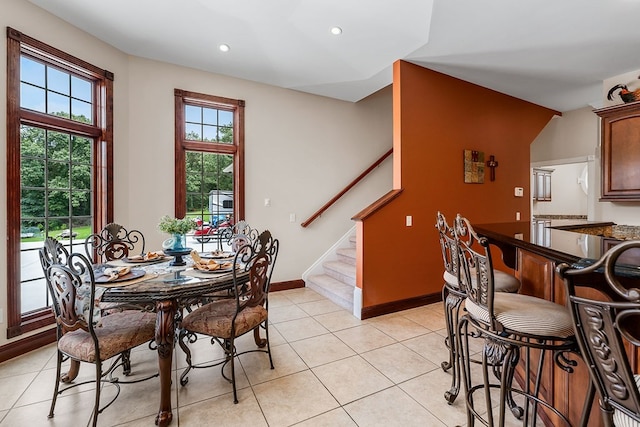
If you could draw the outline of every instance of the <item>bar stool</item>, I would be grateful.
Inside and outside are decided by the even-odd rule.
[[[566,307],[540,298],[519,294],[495,292],[495,281],[489,244],[486,238],[478,236],[467,219],[458,215],[454,224],[454,233],[458,244],[460,256],[460,287],[466,290],[465,314],[460,318],[457,335],[460,361],[462,365],[463,381],[466,398],[468,427],[474,426],[476,419],[486,426],[504,426],[509,393],[521,396],[524,400],[523,426],[536,426],[538,407],[543,406],[557,416],[558,425],[572,426],[566,416],[544,400],[540,393],[542,374],[547,351],[553,352],[553,360],[563,371],[572,372],[577,362],[568,358],[567,352],[579,353],[570,313]],[[474,336],[484,338],[481,366],[483,382],[472,386],[469,350],[469,326]],[[524,385],[522,390],[513,387],[512,379],[522,350],[524,354]],[[491,390],[499,389],[499,420],[495,423],[491,399]],[[477,407],[473,395],[480,390],[484,391],[484,408]],[[500,383],[491,383],[491,374],[500,373]],[[539,350],[537,364],[532,357],[531,350]],[[486,420],[480,413],[486,410]],[[537,365],[532,373],[532,363]]]
[[[632,371],[628,355],[629,348],[637,351],[640,346],[640,290],[637,286],[640,281],[638,270],[640,262],[637,251],[640,247],[640,240],[621,243],[608,250],[600,260],[585,268],[571,268],[566,264],[559,265],[556,270],[564,281],[569,300],[569,306],[575,329],[577,340],[591,377],[591,384],[587,398],[592,397],[596,388],[599,394],[600,409],[605,426],[627,427],[640,426],[640,376]],[[599,290],[609,290],[609,294],[617,295],[617,302],[596,300],[576,296],[576,289],[585,286],[592,288],[596,284]],[[583,419],[591,410],[590,402],[583,411]]]
[[[458,267],[460,259],[458,245],[453,228],[449,226],[444,215],[438,211],[436,225],[439,235],[444,265],[442,297],[447,330],[447,335],[445,343],[449,350],[449,360],[441,362],[441,367],[445,372],[452,368],[452,381],[451,388],[444,395],[446,401],[450,404],[454,402],[460,392],[460,369],[455,342],[455,332],[457,328],[461,305],[466,297],[466,291],[460,287],[458,275],[460,271]],[[499,270],[494,270],[495,290],[499,292],[517,293],[521,285],[520,281],[514,276]],[[510,407],[517,417],[521,416],[521,409],[511,402]]]

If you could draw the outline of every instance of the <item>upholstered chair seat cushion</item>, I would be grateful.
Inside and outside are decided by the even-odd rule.
[[[233,322],[233,317],[236,311],[236,299],[227,299],[213,302],[202,306],[186,316],[182,322],[182,328],[189,331],[227,339],[232,338],[231,330]],[[235,320],[235,336],[239,336],[253,329],[263,322],[267,320],[268,314],[266,309],[262,306],[255,306],[251,307],[247,307],[238,314]]]
[[[613,415],[613,422],[615,427],[640,427],[640,422],[639,422],[625,414],[625,413],[619,410],[614,410]],[[634,376],[636,386],[640,391],[640,375],[636,374]]]
[[[494,270],[494,286],[496,292],[503,292],[516,293],[520,288],[520,281],[514,276],[505,272],[498,270]],[[446,283],[455,288],[458,288],[458,280],[456,276],[452,274],[445,270],[443,276]]]
[[[496,320],[502,324],[505,328],[516,333],[533,335],[543,337],[551,337],[566,338],[574,335],[573,325],[570,313],[566,307],[540,298],[520,294],[506,293],[494,293],[494,312]],[[464,305],[471,316],[485,323],[489,323],[490,319],[488,310],[467,298]]]
[[[122,312],[115,313],[102,317],[101,326],[93,328],[99,342],[100,357],[103,361],[155,338],[155,327],[156,315],[151,313],[130,310]],[[89,332],[82,330],[76,330],[63,335],[58,342],[59,350],[77,360],[93,363],[97,359],[93,340]]]

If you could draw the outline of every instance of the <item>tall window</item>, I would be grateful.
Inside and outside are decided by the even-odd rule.
[[[111,196],[106,189],[111,189],[112,125],[112,74],[29,37],[9,27],[7,31],[8,69],[7,166],[8,268],[8,338],[13,337],[52,322],[50,301],[38,255],[44,239],[50,236],[63,241],[69,251],[82,251],[85,237],[108,222],[112,218]]]
[[[220,239],[222,229],[229,226],[239,219],[244,219],[244,183],[243,179],[244,161],[244,132],[243,128],[244,110],[244,101],[188,92],[175,89],[176,127],[175,133],[176,145],[176,202],[175,213],[177,217],[190,216],[198,219],[199,226],[188,245],[198,247],[203,251],[209,249],[219,249],[222,243]]]

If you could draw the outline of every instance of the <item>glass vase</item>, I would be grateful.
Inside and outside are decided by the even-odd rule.
[[[185,234],[175,233],[173,235],[173,243],[171,249],[174,250],[178,251],[180,250],[184,250],[186,246],[186,238]]]

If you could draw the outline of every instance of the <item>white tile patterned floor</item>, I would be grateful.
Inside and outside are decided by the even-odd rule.
[[[176,346],[172,399],[174,409],[172,426],[332,426],[392,426],[448,426],[465,425],[466,418],[462,396],[451,406],[444,401],[443,394],[450,386],[451,375],[442,371],[440,364],[449,355],[444,344],[445,326],[442,304],[438,303],[361,321],[311,289],[304,288],[271,293],[270,298],[270,336],[275,370],[269,370],[267,354],[251,353],[241,355],[236,371],[240,403],[233,405],[230,384],[222,378],[218,367],[191,371],[187,386],[179,386],[179,378],[185,364],[183,352]],[[85,426],[89,421],[94,394],[91,385],[59,397],[54,419],[47,419],[55,373],[55,345],[53,344],[0,365],[0,427],[29,426]],[[158,404],[158,378],[123,387],[119,398],[99,416],[99,426],[153,426]],[[132,353],[133,374],[143,375],[155,371],[157,364],[156,354],[143,346]],[[194,361],[214,360],[221,357],[220,349],[209,344],[208,340],[200,339],[193,347]],[[254,345],[252,334],[248,334],[237,344],[241,351]],[[81,378],[90,378],[95,371],[85,364],[81,369]],[[102,395],[104,400],[110,395],[114,386],[107,386]]]

